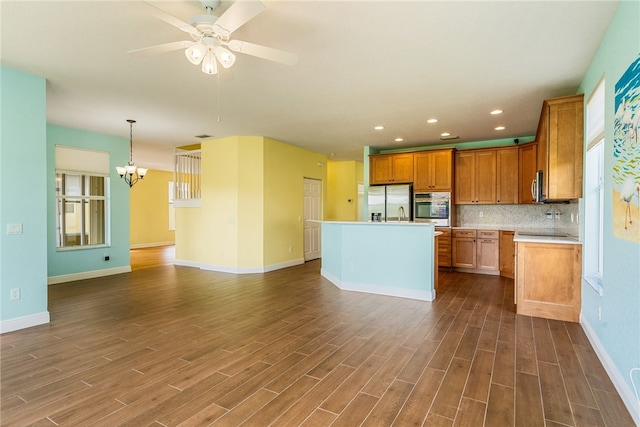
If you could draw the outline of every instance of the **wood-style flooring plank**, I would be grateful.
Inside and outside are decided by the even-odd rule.
[[[267,273],[235,275],[172,265],[166,249],[132,251],[133,272],[49,286],[50,324],[0,335],[0,408],[3,426],[43,425],[140,426],[262,425],[287,426],[372,425],[479,426],[625,426],[634,423],[579,324],[516,315],[513,303],[513,280],[498,277],[441,271],[437,300],[430,302],[339,290],[320,275],[321,260]]]

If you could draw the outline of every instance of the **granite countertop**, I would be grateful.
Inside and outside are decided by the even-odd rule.
[[[557,230],[539,229],[521,229],[517,230],[513,240],[516,242],[541,243],[573,244],[582,244],[577,235],[574,235]]]

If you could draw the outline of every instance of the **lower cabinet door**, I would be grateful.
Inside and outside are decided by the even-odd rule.
[[[452,238],[452,261],[453,267],[466,268],[476,268],[476,238]]]
[[[518,314],[565,321],[578,322],[581,308],[581,245],[518,242],[516,251],[517,255],[516,279],[517,307]]]
[[[476,268],[478,269],[494,271],[498,271],[499,267],[499,244],[497,239],[477,239],[477,251]]]

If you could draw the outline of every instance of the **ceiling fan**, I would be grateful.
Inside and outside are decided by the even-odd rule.
[[[215,75],[218,71],[218,62],[225,68],[231,67],[235,62],[236,57],[231,51],[242,53],[277,62],[287,65],[294,65],[297,61],[297,55],[276,49],[244,41],[230,39],[233,32],[260,13],[266,8],[259,0],[236,1],[219,17],[214,16],[212,12],[219,6],[221,0],[202,0],[201,2],[207,13],[195,16],[187,23],[152,5],[154,16],[189,34],[193,40],[188,40],[172,42],[130,51],[129,54],[136,56],[163,53],[183,49],[188,60],[195,65],[202,64],[202,72]]]

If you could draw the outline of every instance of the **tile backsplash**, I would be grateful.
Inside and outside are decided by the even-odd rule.
[[[457,213],[457,227],[470,227],[523,228],[532,228],[559,229],[577,235],[579,231],[579,224],[578,219],[579,205],[576,201],[568,204],[533,204],[511,205],[456,205]]]

